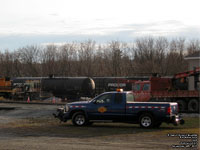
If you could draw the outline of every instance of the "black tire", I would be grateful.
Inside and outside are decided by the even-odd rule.
[[[198,112],[199,110],[199,103],[197,99],[193,99],[189,101],[188,106],[188,110],[192,112]]]
[[[81,112],[78,112],[74,113],[72,117],[72,121],[73,125],[78,126],[82,126],[86,125],[88,121],[87,120],[85,114]]]
[[[144,113],[146,114],[142,114],[139,118],[140,127],[145,128],[152,128],[154,125],[154,119],[152,115],[148,113]]]
[[[185,101],[181,100],[178,100],[177,103],[178,103],[178,107],[180,112],[186,111],[186,106],[187,106]]]

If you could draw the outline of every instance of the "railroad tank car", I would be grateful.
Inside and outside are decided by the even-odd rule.
[[[95,85],[94,80],[88,77],[51,77],[49,78],[45,78],[41,80],[41,91],[51,92],[51,93],[55,96],[63,98],[74,99],[82,97],[92,97],[94,94]]]

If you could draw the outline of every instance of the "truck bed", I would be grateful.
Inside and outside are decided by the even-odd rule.
[[[128,110],[128,112],[135,111],[133,112],[146,111],[152,111],[154,113],[162,113],[166,114],[168,110],[168,109],[170,105],[172,115],[173,114],[177,114],[178,112],[178,107],[177,103],[169,102],[171,103],[167,102],[129,102],[127,103],[126,104],[126,110]]]

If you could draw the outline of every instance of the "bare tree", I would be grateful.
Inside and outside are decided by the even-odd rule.
[[[42,55],[42,76],[47,76],[53,74],[53,75],[57,74],[56,62],[57,60],[57,47],[54,45],[48,45],[44,50],[43,48]]]
[[[168,62],[166,63],[167,69],[167,73],[168,75],[172,75],[179,72],[185,71],[187,68],[187,64],[185,60],[184,61],[185,41],[184,39],[175,39],[170,42],[170,46],[169,53],[168,52],[166,60]]]
[[[24,76],[38,76],[39,72],[38,73],[38,68],[37,68],[39,57],[38,57],[39,52],[39,48],[36,46],[29,46],[22,48],[18,50],[19,55],[20,59],[20,61],[23,65],[23,70],[21,75]]]
[[[13,67],[12,65],[13,61],[13,57],[12,53],[11,53],[6,50],[4,54],[0,54],[0,58],[1,70],[1,75],[3,76],[7,76],[7,77],[12,75]]]
[[[200,51],[200,41],[198,40],[191,40],[188,45],[187,50],[188,55],[194,53],[198,51]]]
[[[78,53],[79,63],[78,68],[79,72],[77,73],[83,76],[92,76],[93,74],[93,68],[92,70],[93,64],[92,65],[93,59],[93,55],[95,47],[95,42],[90,40],[84,43],[80,43]]]
[[[137,39],[136,42],[134,49],[135,51],[134,61],[135,63],[136,73],[151,73],[155,72],[155,67],[154,63],[155,57],[156,56],[155,53],[154,45],[155,41],[153,38],[145,38],[141,39]]]
[[[122,76],[149,75],[152,73],[158,73],[162,75],[170,75],[187,70],[187,63],[184,59],[185,56],[200,50],[200,44],[199,40],[191,40],[188,42],[183,38],[169,40],[169,39],[162,37],[155,38],[151,37],[140,38],[132,43],[127,43],[118,41],[114,41],[104,44],[98,44],[94,41],[90,40],[80,43],[67,43],[61,46],[57,46],[52,44],[43,47],[35,46],[27,46],[14,51],[5,50],[4,52],[0,52],[0,75],[3,76],[47,76],[51,74],[59,76]]]

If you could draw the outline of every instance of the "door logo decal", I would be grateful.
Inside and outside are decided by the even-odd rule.
[[[108,110],[104,107],[99,107],[98,110],[98,112],[103,113],[107,111]]]

